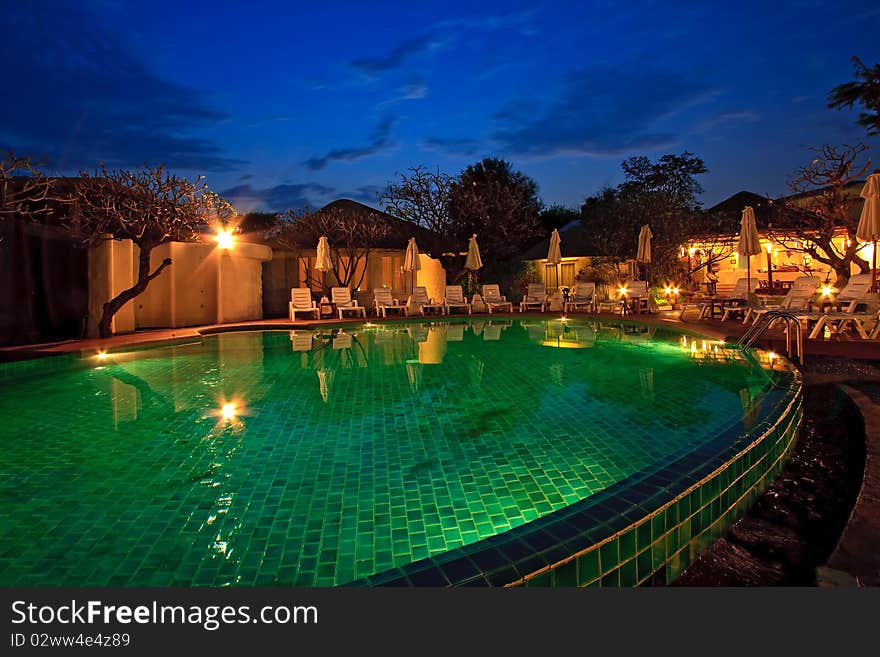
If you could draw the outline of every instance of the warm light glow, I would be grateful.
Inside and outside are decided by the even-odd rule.
[[[775,358],[776,360],[777,356],[774,351],[773,353],[772,351],[767,354],[767,356],[769,361],[772,362]]]
[[[688,249],[688,253],[690,257],[693,257],[694,256],[696,252],[696,248],[695,247],[691,247]]]
[[[369,328],[374,326],[374,324],[370,322],[366,322],[364,325],[364,327]]]
[[[236,414],[236,407],[234,403],[224,403],[221,409],[221,415],[223,419],[228,421],[234,419]]]
[[[216,240],[220,249],[229,249],[233,248],[235,240],[232,230],[228,229],[220,229],[217,233]]]
[[[831,296],[834,290],[835,289],[831,287],[826,285],[821,288],[822,295],[823,297],[827,297]]]
[[[564,315],[560,317],[559,321],[564,322],[568,321],[568,318]]]
[[[664,289],[665,294],[666,296],[670,296],[672,293],[672,289],[670,286],[666,286]]]
[[[96,356],[99,360],[103,360],[107,358],[108,356],[107,352],[104,350],[100,350],[96,355]]]
[[[620,287],[618,290],[619,294],[622,296],[626,296],[627,290],[627,288],[625,287]]]
[[[768,254],[772,254],[773,248],[773,244],[768,242],[766,245],[766,249]]]
[[[678,296],[680,291],[679,287],[673,287],[673,295],[677,296],[677,294]]]

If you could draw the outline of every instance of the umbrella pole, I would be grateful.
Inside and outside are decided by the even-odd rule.
[[[873,242],[873,252],[872,257],[873,261],[872,266],[872,287],[871,285],[872,292],[877,292],[876,270],[877,268],[877,256],[876,252],[877,246],[877,242],[875,239]]]

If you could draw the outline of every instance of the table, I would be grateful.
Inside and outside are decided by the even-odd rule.
[[[336,304],[332,302],[326,301],[322,301],[318,303],[319,309],[319,314],[322,319],[326,317],[335,317],[337,313],[336,312]]]
[[[807,311],[811,313],[814,311],[814,307],[818,308],[819,312],[825,313],[830,309],[838,312],[842,312],[844,304],[848,306],[849,302],[845,302],[823,299],[824,300],[816,301],[810,300],[807,304]]]
[[[747,304],[747,299],[743,298],[723,298],[719,299],[709,299],[705,302],[709,307],[709,313],[710,319],[715,319],[716,315],[716,310],[722,317],[726,308],[740,308],[744,311]]]

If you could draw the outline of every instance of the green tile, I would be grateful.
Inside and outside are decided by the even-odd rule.
[[[594,549],[577,557],[578,571],[578,580],[581,585],[585,584],[597,578],[600,574],[599,563],[599,549]]]

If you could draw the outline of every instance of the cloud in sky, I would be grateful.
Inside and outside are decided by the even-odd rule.
[[[255,188],[249,184],[242,184],[219,192],[220,196],[231,202],[238,212],[243,213],[254,211],[283,212],[288,209],[299,210],[308,207],[320,207],[336,192],[335,188],[313,182],[299,184],[282,184],[265,188]]]
[[[431,150],[459,155],[472,155],[478,152],[482,148],[482,144],[479,140],[468,138],[454,138],[430,137],[422,141],[422,146]]]
[[[378,202],[380,197],[385,190],[384,186],[370,184],[357,187],[354,191],[339,195],[357,201],[375,206],[378,206]]]
[[[190,131],[226,120],[227,114],[212,107],[207,93],[165,81],[153,74],[128,48],[123,39],[101,26],[89,11],[89,5],[65,2],[7,5],[0,16],[0,60],[13,63],[4,70],[4,88],[14,95],[0,104],[0,146],[48,157],[53,167],[66,171],[95,167],[100,161],[110,166],[134,166],[163,163],[171,167],[202,171],[230,171],[244,163],[228,157],[221,147],[207,139],[192,136]]]
[[[501,125],[492,136],[503,152],[520,155],[549,156],[569,154],[580,155],[618,155],[637,149],[647,151],[673,146],[677,141],[677,135],[657,127],[662,120],[690,106],[706,100],[716,92],[711,86],[692,77],[670,72],[652,71],[644,67],[632,67],[628,69],[592,69],[571,75],[559,96],[543,109],[535,110],[528,101],[516,101],[494,115]]]
[[[695,129],[698,132],[705,132],[726,124],[743,123],[755,123],[761,120],[761,117],[755,112],[748,110],[740,110],[738,111],[729,111],[717,113],[706,118],[699,123]]]
[[[415,56],[438,48],[442,45],[434,36],[427,34],[408,39],[401,42],[385,55],[373,57],[366,57],[353,60],[349,65],[354,69],[367,78],[376,78],[389,71],[398,68]]]
[[[324,168],[333,161],[353,161],[379,153],[392,145],[392,130],[397,120],[395,116],[388,114],[382,118],[373,131],[369,144],[361,146],[354,146],[331,149],[323,155],[311,157],[303,163],[305,167],[311,170],[319,170]]]

